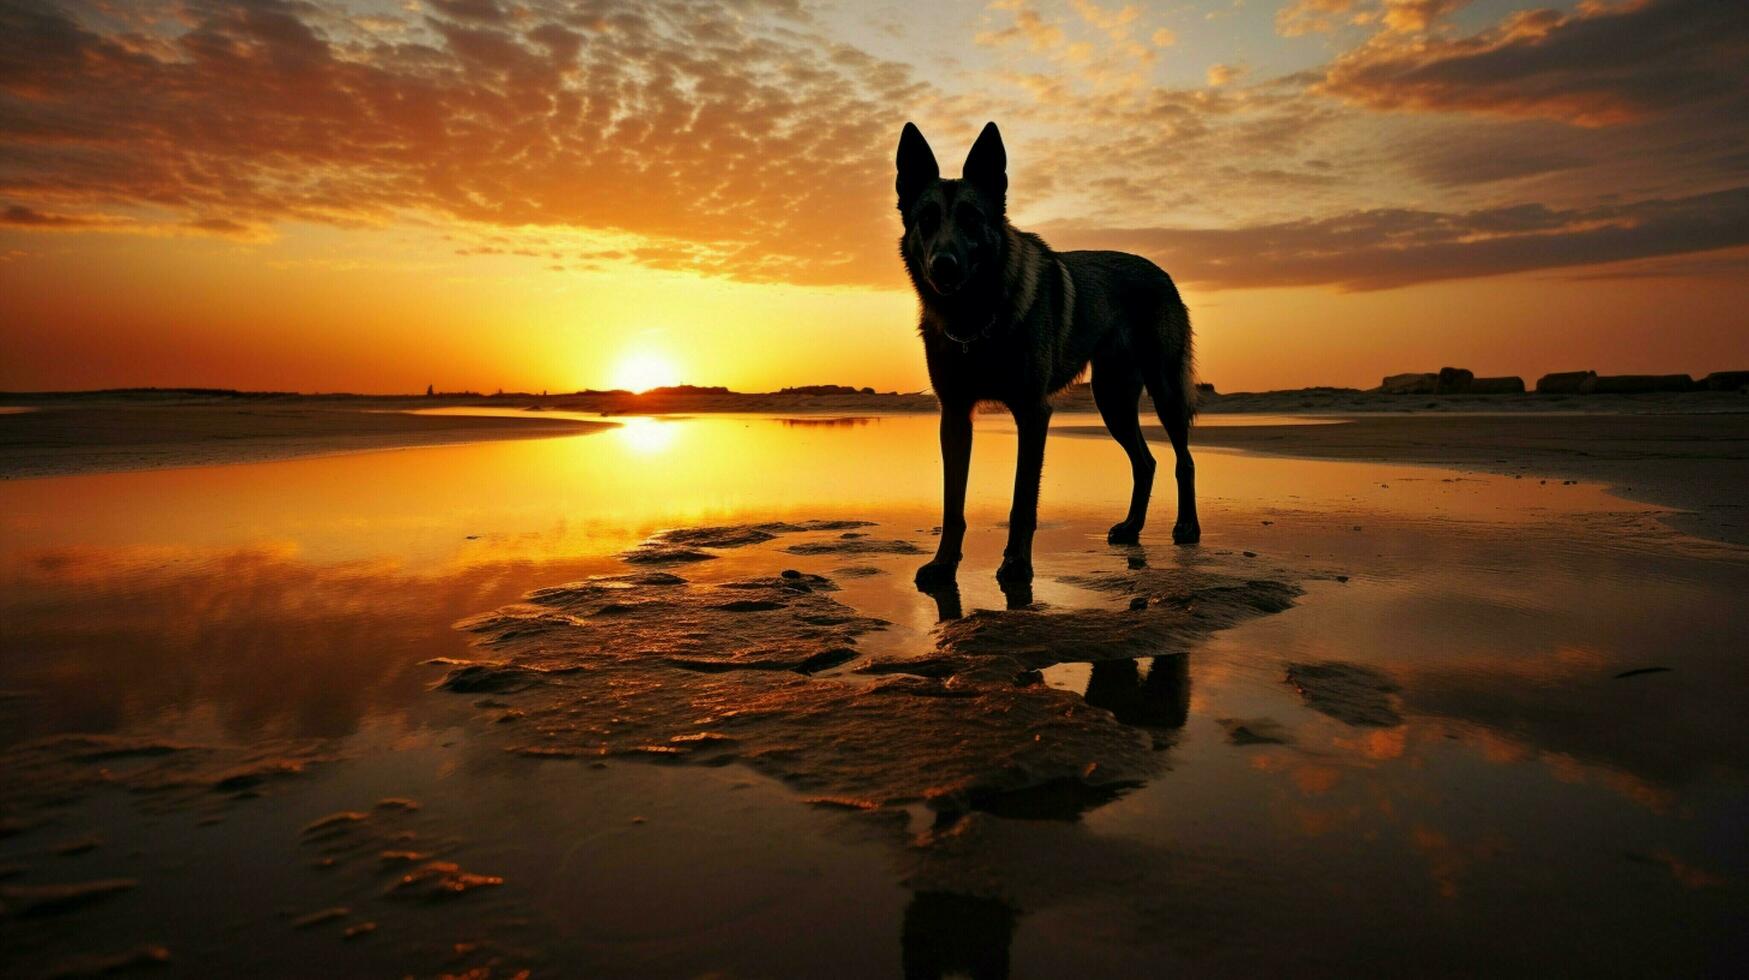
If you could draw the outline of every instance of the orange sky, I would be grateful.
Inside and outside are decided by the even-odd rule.
[[[916,119],[950,172],[985,118],[1001,123],[1009,147],[1012,219],[1062,247],[1119,247],[1151,256],[1182,283],[1198,329],[1202,374],[1222,389],[1375,384],[1382,374],[1457,364],[1487,374],[1576,369],[1702,373],[1749,363],[1749,17],[1718,0],[1626,0],[1531,9],[1498,0],[1294,0],[1158,5],[1030,2],[818,5],[797,0],[743,0],[716,8],[658,0],[591,4],[497,0],[78,2],[0,1],[0,390],[148,385],[375,391],[607,388],[666,364],[676,379],[752,390],[826,381],[915,391],[925,386],[912,299],[896,256],[891,157],[901,123]]]

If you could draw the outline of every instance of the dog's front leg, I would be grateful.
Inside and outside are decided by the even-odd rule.
[[[1037,506],[1047,432],[1052,411],[1047,402],[1033,406],[1011,407],[1017,425],[1018,445],[1014,493],[1009,522],[1009,533],[1003,561],[997,572],[998,581],[1006,585],[1029,583],[1032,578],[1032,542],[1037,522]]]
[[[916,572],[915,583],[920,590],[928,592],[954,584],[966,527],[964,508],[972,440],[972,414],[970,405],[953,405],[943,402],[940,420],[940,444],[943,467],[943,515],[937,552],[933,559]]]

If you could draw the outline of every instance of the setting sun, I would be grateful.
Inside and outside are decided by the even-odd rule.
[[[653,388],[680,384],[680,374],[673,362],[664,356],[647,352],[638,352],[624,356],[614,370],[611,383],[613,387],[635,392],[642,392]]]

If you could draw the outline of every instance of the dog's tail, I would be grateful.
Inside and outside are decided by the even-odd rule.
[[[1193,334],[1188,307],[1175,295],[1167,305],[1163,327],[1164,348],[1168,353],[1166,368],[1173,397],[1179,401],[1179,407],[1188,421],[1198,414],[1200,396],[1196,377]]]

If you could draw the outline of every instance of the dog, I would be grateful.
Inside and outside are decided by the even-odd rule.
[[[1090,364],[1093,399],[1109,432],[1128,455],[1134,483],[1127,516],[1107,532],[1110,543],[1136,543],[1145,523],[1156,468],[1137,419],[1140,391],[1147,389],[1173,446],[1179,506],[1171,537],[1176,544],[1195,544],[1201,536],[1195,501],[1195,468],[1187,440],[1196,405],[1190,314],[1170,276],[1146,258],[1115,251],[1053,251],[1039,236],[1015,229],[1006,219],[1007,157],[998,127],[986,124],[965,158],[961,179],[943,179],[931,147],[914,123],[904,127],[896,153],[896,200],[905,227],[899,250],[920,301],[920,328],[929,377],[940,404],[940,445],[943,463],[943,514],[938,551],[915,575],[916,586],[929,593],[954,587],[966,525],[964,506],[976,404],[996,401],[1010,410],[1018,430],[1018,456],[1007,542],[996,579],[1006,590],[1031,587],[1031,553],[1052,395],[1074,382]]]

